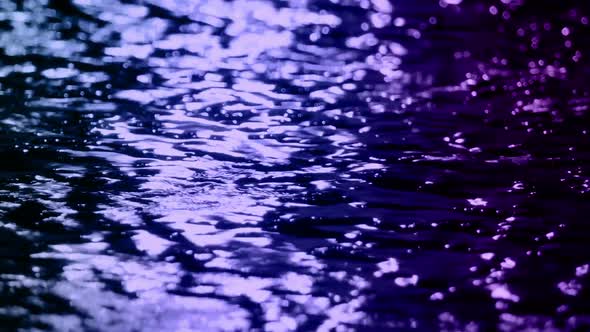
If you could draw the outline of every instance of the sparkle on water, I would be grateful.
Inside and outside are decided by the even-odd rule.
[[[569,330],[590,328],[590,227],[587,223],[590,165],[589,15],[583,2],[538,0],[439,0],[396,1],[380,0],[136,0],[8,0],[0,2],[0,233],[0,326],[14,331],[347,331],[415,330],[474,331]]]

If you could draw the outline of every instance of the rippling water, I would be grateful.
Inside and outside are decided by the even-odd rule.
[[[0,326],[2,331],[405,331],[582,331],[590,329],[590,236],[588,195],[590,190],[589,89],[590,11],[582,1],[516,0],[487,1],[247,0],[222,1],[140,0],[7,0],[0,2],[0,240]]]

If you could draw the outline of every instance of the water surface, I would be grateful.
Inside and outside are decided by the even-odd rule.
[[[0,324],[5,331],[493,331],[582,331],[590,328],[588,193],[590,189],[588,6],[576,1],[406,1],[296,0],[290,1],[32,0],[0,2],[0,255]]]

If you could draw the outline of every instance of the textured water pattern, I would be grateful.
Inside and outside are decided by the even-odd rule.
[[[0,4],[0,331],[408,331],[582,331],[590,329],[590,203],[589,77],[590,13],[584,1],[432,1],[342,0],[234,1],[4,0]]]

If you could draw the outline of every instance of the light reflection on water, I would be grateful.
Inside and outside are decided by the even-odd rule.
[[[543,35],[524,19],[498,23],[493,16],[518,15],[522,2],[508,1],[463,5],[458,1],[406,3],[375,1],[137,1],[80,0],[69,2],[39,0],[0,4],[2,63],[0,68],[2,147],[7,163],[0,170],[3,252],[1,293],[5,298],[0,313],[7,326],[28,330],[103,331],[370,330],[374,329],[465,330],[584,327],[584,294],[589,258],[581,253],[563,262],[560,255],[589,248],[574,234],[584,227],[575,213],[588,210],[582,202],[588,190],[586,143],[577,139],[586,133],[586,90],[568,90],[564,107],[556,83],[575,85],[582,83],[569,73],[579,60],[575,48],[558,56],[534,43],[510,65],[502,48],[512,28],[523,38],[569,39],[572,32],[585,26],[583,14],[567,12],[572,28],[549,27]],[[539,309],[534,303],[547,284],[553,289]],[[498,55],[478,39],[495,36]],[[564,197],[550,196],[559,189]]]

